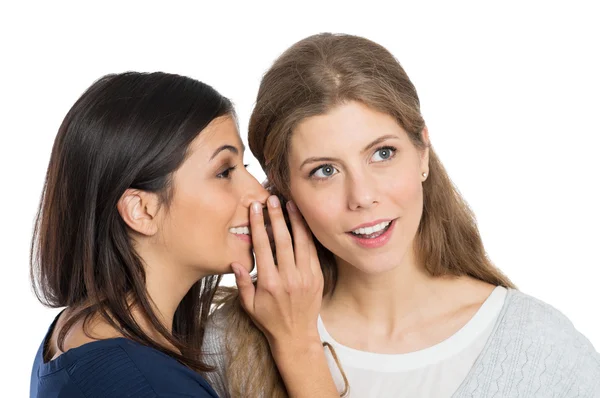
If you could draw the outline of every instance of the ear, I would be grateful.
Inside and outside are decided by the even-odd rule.
[[[147,236],[152,236],[156,234],[158,230],[158,214],[160,206],[159,198],[156,194],[134,189],[127,189],[123,194],[118,202],[117,207],[119,214],[128,226],[134,231]]]
[[[421,151],[420,162],[420,169],[421,173],[429,174],[429,153],[430,143],[428,129],[425,125],[422,131],[422,141],[426,148]]]

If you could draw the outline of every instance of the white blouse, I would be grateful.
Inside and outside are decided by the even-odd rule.
[[[329,335],[321,318],[317,319],[321,340],[330,344],[334,348],[349,383],[348,398],[387,397],[433,397],[437,398],[450,397],[456,391],[467,375],[491,334],[506,297],[507,289],[500,286],[495,288],[471,320],[452,336],[440,343],[419,351],[403,354],[380,354],[356,350],[339,344]],[[341,374],[333,358],[326,348],[329,366],[339,391],[343,391],[344,383]]]

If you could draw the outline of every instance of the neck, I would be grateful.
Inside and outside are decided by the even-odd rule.
[[[145,265],[146,281],[146,289],[150,304],[161,324],[172,334],[173,321],[176,310],[184,297],[195,283],[203,277],[197,270],[189,269],[187,270],[182,267],[175,266],[169,259],[158,253],[149,250],[144,252],[141,256]],[[148,320],[143,316],[141,311],[138,309],[134,311],[134,316],[147,333],[153,337],[159,337],[160,335]]]
[[[342,316],[350,315],[368,322],[398,323],[404,321],[411,322],[411,318],[421,315],[426,308],[444,308],[443,287],[448,284],[449,279],[432,277],[414,259],[414,255],[410,253],[395,267],[387,271],[375,274],[367,273],[341,259],[337,258],[338,276],[337,282],[334,292],[324,299],[323,311],[324,316],[335,314]]]

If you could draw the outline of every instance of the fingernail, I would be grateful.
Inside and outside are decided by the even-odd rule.
[[[251,209],[253,213],[258,214],[260,214],[262,211],[262,204],[259,202],[253,202],[251,205]]]
[[[275,208],[279,207],[279,199],[274,195],[273,195],[268,198],[268,201],[271,207]]]
[[[296,213],[297,209],[297,208],[294,202],[290,200],[291,201],[288,201],[286,205],[289,212],[292,213]]]

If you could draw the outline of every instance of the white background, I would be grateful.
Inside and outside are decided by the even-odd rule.
[[[80,2],[4,2],[0,7],[0,269],[1,343],[0,376],[4,396],[27,396],[32,360],[45,331],[57,311],[44,308],[36,300],[29,287],[28,258],[31,231],[53,140],[60,122],[74,101],[94,80],[107,73],[130,70],[174,72],[207,82],[236,103],[243,138],[261,75],[281,52],[302,37],[324,31],[360,34],[387,47],[402,63],[418,90],[433,144],[453,179],[474,210],[490,257],[522,290],[552,304],[567,315],[582,332],[600,349],[599,227],[600,223],[598,177],[599,113],[600,107],[599,14],[591,2],[462,2],[330,2],[325,0],[317,2],[190,2]],[[264,174],[249,153],[250,170],[261,180]]]

